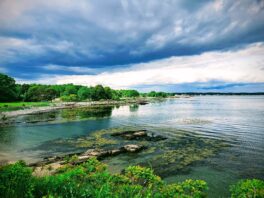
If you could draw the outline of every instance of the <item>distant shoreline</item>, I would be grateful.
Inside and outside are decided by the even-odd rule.
[[[49,103],[51,104],[50,106],[30,107],[26,109],[8,111],[4,112],[0,112],[1,119],[0,122],[4,123],[3,117],[6,119],[23,115],[28,115],[33,114],[44,113],[56,110],[63,109],[75,108],[84,107],[99,106],[118,105],[140,104],[146,104],[150,102],[150,99],[144,99],[140,98],[138,99],[122,100],[118,101],[110,100],[99,101],[79,102],[53,102]]]
[[[179,93],[172,93],[176,95],[176,96],[179,95],[188,95],[192,96],[207,95],[236,95],[240,96],[241,94],[241,96],[246,95],[264,95],[264,92],[256,92],[252,93],[242,92],[235,93],[231,92],[224,93],[220,92],[183,92]]]

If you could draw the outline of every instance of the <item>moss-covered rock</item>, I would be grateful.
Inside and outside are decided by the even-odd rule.
[[[188,171],[191,166],[192,165],[214,156],[226,147],[227,145],[223,140],[200,137],[197,134],[186,131],[165,128],[145,127],[144,131],[142,127],[121,127],[117,128],[114,128],[96,131],[90,134],[86,137],[74,138],[76,139],[61,140],[60,144],[64,144],[78,148],[84,148],[111,149],[130,144],[139,144],[145,146],[147,149],[136,155],[126,156],[132,160],[128,159],[121,163],[128,165],[132,164],[135,165],[139,164],[145,166],[150,166],[154,169],[155,173],[163,177],[170,175]],[[162,141],[151,141],[153,137],[167,137],[162,139]],[[170,137],[166,134],[175,134],[178,136]],[[129,138],[125,137],[129,134]]]

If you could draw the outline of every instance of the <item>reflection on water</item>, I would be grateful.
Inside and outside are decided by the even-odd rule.
[[[28,161],[35,161],[41,159],[43,156],[72,151],[74,149],[63,146],[59,146],[50,148],[48,144],[45,145],[36,150],[35,147],[39,146],[46,142],[56,139],[74,137],[86,135],[90,132],[96,130],[110,127],[109,118],[114,107],[95,107],[72,109],[65,109],[51,112],[32,115],[21,116],[15,119],[17,124],[10,126],[0,127],[0,161],[13,160],[17,160],[22,159]]]
[[[113,107],[111,106],[99,107],[99,106],[97,107],[84,108],[72,109],[65,109],[61,111],[61,117],[68,120],[84,119],[93,118],[97,118],[110,117],[112,112]]]
[[[112,111],[114,107],[112,106],[106,106],[104,107],[100,106],[96,106],[94,107],[73,108],[71,109],[63,109],[58,111],[54,111],[45,113],[41,113],[33,115],[29,115],[21,116],[15,119],[16,124],[31,123],[40,123],[45,122],[43,123],[50,122],[48,123],[57,122],[55,123],[61,122],[78,121],[88,119],[95,119],[107,117],[111,117]]]
[[[139,105],[138,104],[134,104],[129,106],[129,111],[132,112],[137,112],[139,108]]]
[[[257,178],[264,179],[264,96],[203,96],[197,97],[178,99],[171,99],[158,103],[152,103],[142,106],[98,107],[77,109],[70,109],[35,115],[17,117],[15,126],[0,127],[0,160],[13,160],[22,159],[30,161],[38,159],[42,156],[54,153],[70,152],[75,149],[83,149],[83,147],[69,146],[69,144],[53,144],[62,140],[78,139],[84,138],[92,132],[97,130],[128,126],[143,128],[163,135],[171,139],[180,137],[184,134],[191,139],[189,144],[178,144],[179,149],[171,148],[172,153],[178,161],[179,153],[172,151],[177,150],[185,153],[187,157],[199,153],[196,146],[198,143],[196,137],[201,138],[219,141],[223,141],[228,144],[228,147],[215,155],[205,159],[198,163],[193,163],[187,172],[172,171],[170,176],[166,177],[167,181],[180,181],[186,178],[203,179],[209,183],[210,188],[220,193],[210,194],[210,197],[227,197],[227,186],[241,178]],[[136,159],[134,155],[123,155],[105,160],[111,165],[110,168],[114,171],[119,171],[128,164],[143,161],[147,155],[140,153]],[[191,148],[190,153],[184,151],[187,145]],[[164,148],[169,148],[169,145],[164,145]]]

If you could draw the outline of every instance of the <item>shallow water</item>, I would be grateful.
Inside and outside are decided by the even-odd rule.
[[[200,138],[224,141],[230,146],[220,151],[216,156],[207,158],[201,162],[192,164],[188,171],[182,172],[172,172],[170,176],[165,178],[168,182],[181,181],[187,178],[199,179],[203,179],[207,181],[211,190],[209,193],[210,197],[224,197],[228,196],[228,185],[233,183],[242,178],[264,178],[264,96],[197,96],[197,97],[177,99],[170,99],[160,102],[137,106],[137,105],[128,106],[97,108],[92,108],[77,110],[63,110],[36,115],[21,116],[16,119],[17,124],[7,127],[0,127],[0,160],[14,160],[23,159],[29,161],[35,161],[44,156],[60,153],[71,152],[82,148],[71,147],[61,144],[54,144],[54,141],[85,136],[94,131],[108,128],[130,126],[147,129],[151,131],[156,132],[171,138],[176,138],[184,134],[194,139],[198,137]],[[129,164],[137,163],[137,159],[144,160],[144,155],[140,154],[137,156],[120,156],[104,160],[109,164],[112,171],[117,172]]]

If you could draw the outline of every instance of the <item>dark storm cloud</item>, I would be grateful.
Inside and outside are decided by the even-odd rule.
[[[68,69],[64,67],[93,69],[104,68],[106,72],[118,65],[126,66],[135,63],[151,61],[172,56],[180,56],[193,55],[215,50],[237,49],[251,43],[264,41],[264,1],[245,0],[237,1],[223,0],[211,1],[207,0],[201,1],[172,0],[158,1],[128,1],[124,0],[116,1],[111,0],[107,1],[63,0],[46,1],[42,0],[1,0],[0,5],[0,66],[2,70],[16,77],[22,77],[26,74],[78,74],[78,69]],[[48,69],[47,65],[56,65],[62,67],[57,69]]]

